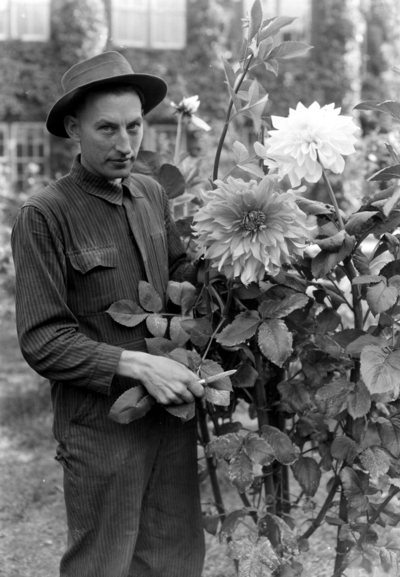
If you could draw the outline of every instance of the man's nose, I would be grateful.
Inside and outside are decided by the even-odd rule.
[[[116,150],[122,154],[127,155],[129,155],[131,151],[131,148],[129,136],[127,131],[126,130],[122,130],[118,132],[118,133],[115,145]]]

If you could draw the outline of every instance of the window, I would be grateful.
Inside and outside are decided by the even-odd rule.
[[[0,40],[11,38],[20,39],[24,41],[45,41],[49,38],[50,22],[50,0],[0,0]]]
[[[186,44],[186,0],[112,0],[112,38],[114,45],[120,46],[163,49],[183,49]]]
[[[19,191],[23,190],[34,181],[36,183],[43,181],[48,174],[49,144],[49,139],[43,123],[18,123],[11,123],[10,154],[11,179],[17,190]]]
[[[280,16],[286,16],[296,18],[293,23],[283,28],[281,32],[277,37],[278,42],[298,40],[306,41],[310,25],[311,13],[311,0],[274,0],[272,3],[271,0],[261,0],[263,9],[264,17],[268,18]],[[245,0],[244,5],[245,13],[249,15],[254,0]]]

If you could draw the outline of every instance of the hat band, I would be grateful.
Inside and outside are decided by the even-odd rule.
[[[93,82],[128,74],[134,74],[129,64],[116,60],[109,62],[103,62],[79,73],[68,79],[64,78],[63,86],[65,93],[69,92]]]

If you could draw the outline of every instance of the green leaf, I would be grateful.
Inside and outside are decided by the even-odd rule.
[[[285,553],[291,555],[299,555],[299,548],[297,539],[293,531],[289,525],[281,518],[275,515],[267,513],[267,514],[263,519],[267,518],[272,520],[278,529],[279,533],[280,541]],[[294,519],[290,518],[292,521]]]
[[[371,396],[369,391],[365,385],[362,381],[358,381],[354,386],[354,389],[350,393],[348,397],[347,410],[350,415],[355,419],[363,417],[369,413],[371,406]]]
[[[256,433],[250,432],[244,439],[244,450],[253,462],[261,465],[266,466],[272,463],[275,459],[275,454],[270,444]]]
[[[149,314],[146,320],[146,324],[148,329],[153,336],[158,337],[163,337],[165,334],[168,326],[168,322],[166,318],[164,318],[160,315],[156,314]]]
[[[386,449],[397,459],[400,457],[400,420],[399,418],[391,420],[380,417],[377,422],[377,428],[379,436],[381,440],[382,446]]]
[[[109,413],[109,418],[114,421],[121,424],[127,424],[144,416],[151,408],[155,403],[155,399],[147,393],[147,391],[144,386],[140,385],[132,388],[123,393],[112,406]]]
[[[149,354],[160,356],[169,357],[169,353],[173,350],[177,348],[176,343],[173,343],[169,340],[164,338],[156,337],[154,338],[146,338],[145,340]]]
[[[361,329],[345,329],[341,331],[336,333],[331,337],[344,349],[358,338],[361,336],[367,334]]]
[[[238,454],[241,449],[243,445],[243,438],[236,433],[228,433],[228,434],[218,437],[212,440],[206,447],[205,453],[209,457],[214,457],[218,459],[223,459],[229,461]]]
[[[387,340],[381,336],[377,337],[369,334],[364,334],[357,338],[347,346],[345,352],[351,356],[358,358],[364,348],[368,345],[375,345],[379,347],[387,346]]]
[[[285,317],[295,310],[303,307],[307,305],[309,301],[309,297],[304,294],[293,294],[281,300],[264,300],[259,307],[259,312],[263,319],[270,318],[281,318]]]
[[[216,341],[221,344],[227,346],[234,346],[243,342],[251,338],[256,332],[261,320],[257,311],[249,310],[238,314],[233,322],[222,330],[217,336]]]
[[[399,397],[400,377],[400,350],[390,351],[374,345],[368,345],[363,348],[361,355],[361,374],[364,381],[371,394],[384,393],[391,394],[393,398]]]
[[[229,477],[231,484],[235,486],[240,493],[242,493],[248,490],[252,484],[254,479],[254,474],[251,460],[245,452],[242,450],[229,461]]]
[[[196,288],[190,283],[186,281],[181,283],[173,281],[169,281],[167,289],[167,295],[172,302],[177,305],[181,307],[183,316],[194,306],[196,299]]]
[[[203,513],[202,519],[203,527],[206,532],[214,536],[218,535],[217,534],[220,521],[220,516],[219,514],[211,515],[204,515]]]
[[[367,179],[369,181],[387,181],[396,178],[400,178],[400,163],[392,166],[386,167],[380,170]]]
[[[138,287],[139,293],[139,301],[142,306],[145,310],[150,312],[157,313],[162,310],[162,300],[154,288],[148,282],[144,281],[139,281]]]
[[[302,414],[312,406],[310,394],[302,382],[290,381],[283,381],[277,385],[283,403],[288,404],[293,411]]]
[[[170,164],[163,164],[160,169],[157,180],[163,188],[167,195],[169,199],[173,199],[182,195],[185,191],[185,180],[182,174],[179,169],[175,166]]]
[[[254,369],[250,363],[246,362],[240,366],[236,373],[231,378],[232,385],[236,388],[246,388],[253,387],[259,377],[259,373]]]
[[[220,374],[224,370],[222,366],[216,362],[210,359],[206,359],[201,366],[200,372],[201,378],[205,378]],[[226,376],[210,383],[209,387],[223,391],[232,391],[232,384],[230,378]]]
[[[175,349],[169,353],[170,358],[188,367],[189,367],[190,363],[189,358],[189,351],[183,348],[177,348]]]
[[[346,230],[342,230],[334,235],[326,238],[320,239],[315,239],[314,242],[316,244],[323,250],[330,252],[337,252],[342,246],[347,234]]]
[[[346,460],[349,464],[353,464],[358,452],[358,447],[354,440],[349,437],[345,435],[340,435],[335,438],[331,446],[331,451],[332,457],[340,461],[344,461]]]
[[[251,8],[250,15],[249,30],[247,39],[249,43],[258,32],[262,23],[263,12],[261,2],[260,0],[255,0]]]
[[[352,284],[355,285],[375,283],[380,283],[378,282],[384,281],[386,285],[386,278],[380,275],[362,275],[358,277],[356,277],[352,280]]]
[[[338,359],[341,357],[341,348],[331,336],[324,334],[318,333],[318,348],[329,355]]]
[[[361,482],[359,477],[355,471],[349,467],[346,467],[341,471],[340,476],[344,492],[347,499],[351,507],[360,511],[364,511],[368,509],[368,499],[365,497]]]
[[[216,388],[213,388],[211,384],[209,386],[205,386],[205,391],[204,396],[206,400],[210,403],[221,406],[229,406],[230,402],[230,392],[226,390],[220,390]]]
[[[172,317],[170,324],[169,332],[171,340],[175,343],[182,347],[190,338],[189,334],[185,331],[183,329],[181,325],[182,320],[184,320],[184,317],[179,317],[175,316],[177,317]]]
[[[183,423],[195,417],[195,402],[190,403],[185,403],[178,405],[168,405],[164,407],[168,412],[174,416],[179,417]]]
[[[295,447],[289,437],[278,429],[271,426],[266,425],[262,427],[262,436],[271,446],[276,456],[276,459],[281,463],[285,465],[291,465],[296,461],[299,455],[299,451],[297,447]]]
[[[242,164],[249,160],[251,158],[245,145],[238,141],[235,141],[232,148],[233,148],[234,157],[236,164]]]
[[[312,261],[312,271],[314,278],[318,279],[325,276],[338,264],[351,254],[354,248],[356,241],[354,237],[350,236],[344,240],[343,245],[338,252],[333,253],[322,249],[314,258]]]
[[[276,35],[282,27],[286,26],[292,23],[296,18],[289,17],[283,16],[279,16],[269,21],[267,25],[261,29],[260,34],[260,40],[263,40],[269,37],[272,37]]]
[[[318,333],[334,332],[341,322],[341,315],[331,308],[325,308],[316,318],[316,329]]]
[[[296,41],[286,41],[276,46],[270,53],[269,58],[280,59],[289,59],[305,55],[308,51],[312,49],[313,47],[305,43]]]
[[[241,520],[241,519],[245,518],[248,513],[247,509],[239,509],[241,510],[236,510],[228,514],[224,520],[221,527],[220,534],[221,537],[231,537],[237,528]]]
[[[383,102],[371,101],[365,101],[355,106],[354,109],[363,110],[373,110],[385,113],[393,117],[393,118],[400,119],[400,103],[395,101],[389,100]]]
[[[190,335],[190,339],[192,343],[200,347],[205,346],[212,335],[213,331],[212,327],[210,323],[205,317],[197,319],[190,319],[181,321],[181,326],[185,332],[186,332]]]
[[[228,86],[229,86],[233,89],[234,89],[236,80],[236,76],[234,71],[232,67],[228,61],[223,58],[222,59],[222,60],[224,68],[225,76]]]
[[[371,226],[371,223],[368,222],[370,219],[379,214],[378,211],[365,211],[363,212],[359,212],[351,215],[348,220],[345,226],[345,229],[348,234],[352,236],[356,236],[362,233],[368,225]]]
[[[381,281],[373,286],[367,288],[366,299],[369,306],[373,315],[376,315],[389,309],[396,303],[398,298],[397,289],[393,286],[386,286],[386,278],[385,281]]]
[[[145,174],[151,176],[156,180],[161,167],[164,161],[161,154],[152,151],[144,150],[139,150],[138,155],[132,167],[131,171],[135,173]]]
[[[334,380],[330,383],[319,388],[315,396],[315,399],[319,407],[321,412],[325,414],[328,418],[334,418],[347,408],[347,403],[349,395],[352,389],[352,385],[345,377]]]
[[[378,478],[382,475],[386,474],[389,469],[390,465],[390,459],[385,450],[378,446],[373,446],[364,450],[359,456],[362,465],[370,474],[374,478]]]
[[[308,215],[335,215],[335,210],[332,205],[325,204],[319,201],[308,199],[300,196],[296,197],[295,201],[299,208]]]
[[[387,217],[389,216],[391,212],[399,202],[400,200],[400,188],[396,187],[391,196],[387,200],[384,205],[382,209],[383,214]]]
[[[362,249],[357,249],[353,254],[353,263],[356,269],[360,274],[361,275],[367,275],[371,274],[371,270],[369,265],[370,263],[370,259],[360,250]]]
[[[260,577],[265,574],[262,565],[266,565],[270,571],[275,571],[281,564],[281,560],[278,556],[267,537],[261,536],[255,542],[251,541],[251,536],[247,535],[236,540],[231,541],[228,545],[228,557],[239,561],[239,577]]]
[[[315,459],[311,457],[303,457],[301,454],[298,459],[291,467],[295,478],[304,491],[307,496],[313,497],[317,491],[320,483],[321,475],[321,471]]]
[[[293,351],[292,346],[293,337],[283,320],[276,319],[272,319],[263,322],[260,327],[258,335],[258,344],[263,355],[269,360],[281,368],[284,363],[289,357]]]
[[[139,305],[132,301],[126,300],[121,300],[117,302],[112,304],[106,312],[117,322],[122,325],[128,327],[134,327],[136,326],[146,319],[148,315]]]

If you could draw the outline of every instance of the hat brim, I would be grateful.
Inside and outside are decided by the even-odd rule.
[[[100,85],[127,84],[138,87],[143,94],[144,98],[143,114],[145,115],[153,109],[164,100],[168,88],[166,82],[162,79],[153,75],[132,73],[106,78],[88,83],[65,94],[54,104],[49,113],[46,122],[46,128],[53,135],[64,138],[69,138],[64,125],[65,116],[73,112],[73,106],[79,94],[82,94],[92,87]]]

